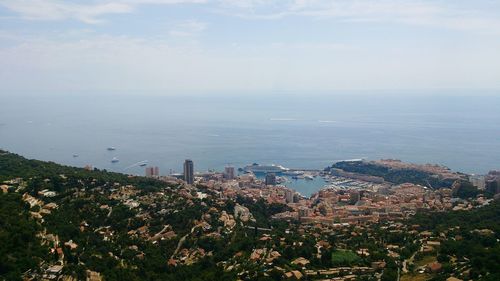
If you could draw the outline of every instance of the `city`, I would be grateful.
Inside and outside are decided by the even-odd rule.
[[[315,175],[328,179],[330,185],[307,198],[276,182],[277,175],[269,172],[263,180],[250,173],[236,174],[234,167],[226,167],[225,172],[196,173],[193,160],[185,160],[183,174],[177,176],[159,176],[159,168],[145,167],[147,177],[112,174],[94,169],[80,169],[36,162],[4,152],[0,158],[6,164],[17,162],[21,170],[30,165],[37,175],[33,178],[15,177],[3,181],[1,187],[3,196],[23,195],[19,198],[29,205],[29,216],[41,226],[36,234],[41,246],[50,250],[38,269],[34,268],[22,273],[24,280],[106,280],[124,269],[133,274],[138,263],[160,262],[157,269],[147,273],[181,276],[184,267],[198,271],[200,266],[211,260],[222,278],[246,280],[406,280],[438,278],[449,281],[464,280],[480,274],[468,256],[451,250],[453,241],[470,232],[489,241],[498,234],[498,222],[491,224],[492,229],[475,226],[489,220],[489,213],[498,206],[500,173],[492,171],[487,176],[471,176],[470,180],[463,174],[451,172],[444,167],[408,164],[395,160],[339,162]],[[425,170],[435,177],[440,174],[439,183],[446,185],[450,177],[454,181],[449,188],[434,189],[414,183],[393,184],[378,177],[341,171],[335,167],[343,166],[378,165],[404,166],[407,173]],[[429,221],[452,213],[465,215],[466,228],[455,226],[432,228]],[[468,222],[476,212],[483,212],[483,222]],[[101,267],[102,262],[115,264],[110,268]],[[471,213],[471,218],[461,212]],[[109,251],[102,257],[102,250]]]
[[[325,178],[327,185],[309,198],[302,195],[284,185],[277,183],[277,174],[272,172],[266,173],[264,179],[260,179],[252,172],[235,175],[235,167],[227,166],[223,172],[194,173],[194,165],[192,160],[186,160],[184,164],[184,173],[173,176],[160,176],[158,167],[146,167],[146,177],[154,177],[170,183],[181,183],[183,179],[185,184],[202,186],[213,192],[222,199],[234,199],[239,196],[254,200],[264,199],[268,203],[286,204],[291,210],[283,213],[274,214],[273,218],[288,220],[298,220],[303,223],[324,223],[329,224],[346,223],[355,224],[365,222],[378,222],[408,217],[415,214],[419,210],[445,211],[450,210],[469,210],[474,207],[487,205],[493,200],[482,197],[478,197],[470,201],[460,199],[453,195],[454,191],[460,188],[460,184],[455,183],[447,188],[435,189],[431,187],[410,183],[394,184],[390,182],[385,182],[383,178],[337,170],[314,171],[307,174]],[[496,194],[500,193],[500,172],[492,171],[487,175],[465,175],[453,172],[444,167],[435,165],[416,165],[394,160],[383,160],[378,162],[399,169],[417,169],[429,172],[454,181],[465,180],[470,181],[476,189]],[[294,174],[303,174],[305,171],[295,171]]]
[[[0,281],[500,281],[500,0],[403,0],[0,0]]]

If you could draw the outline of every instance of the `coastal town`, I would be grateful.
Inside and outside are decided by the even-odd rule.
[[[488,190],[495,194],[499,193],[500,172],[495,171],[483,176],[472,175],[468,176],[453,172],[445,167],[437,165],[418,165],[390,159],[377,161],[377,164],[388,166],[395,169],[413,169],[426,172],[454,183],[447,188],[432,189],[432,186],[427,186],[411,183],[394,184],[379,177],[347,172],[337,169],[324,171],[314,170],[300,171],[302,170],[287,171],[285,174],[303,178],[322,177],[325,181],[326,185],[317,192],[308,197],[303,196],[285,185],[288,178],[280,177],[284,172],[267,172],[261,180],[252,172],[245,172],[240,175],[235,175],[235,167],[226,167],[224,172],[209,172],[196,174],[193,184],[209,189],[222,199],[234,199],[238,196],[254,200],[263,199],[270,204],[275,203],[288,205],[291,211],[276,214],[272,218],[288,220],[297,220],[303,223],[315,223],[336,224],[340,223],[357,224],[365,222],[377,222],[403,218],[413,215],[419,210],[432,210],[436,211],[457,210],[469,210],[475,206],[483,206],[493,200],[480,196],[471,200],[463,200],[453,195],[453,190],[459,189],[459,180],[467,180],[471,182],[480,190]],[[168,176],[158,176],[147,171],[152,169],[146,167],[146,176],[154,177],[172,183],[181,184],[185,174],[180,174],[176,177]],[[276,171],[276,167],[286,169],[281,166],[266,166]],[[363,160],[350,160],[355,163]],[[261,166],[253,164],[256,168]],[[279,178],[283,184],[278,183]]]
[[[0,0],[0,281],[500,281],[500,0],[40,0]]]
[[[41,227],[37,236],[52,258],[23,273],[23,280],[110,280],[109,270],[99,263],[110,262],[120,270],[130,270],[154,257],[166,273],[198,265],[207,260],[213,260],[222,273],[238,280],[429,280],[440,273],[447,281],[470,280],[472,264],[464,257],[456,257],[451,254],[444,259],[438,252],[442,244],[463,234],[455,226],[433,232],[416,223],[406,223],[416,214],[423,211],[443,213],[460,210],[469,211],[487,209],[499,195],[500,173],[494,171],[480,177],[455,173],[442,166],[405,164],[399,161],[382,160],[375,165],[410,171],[423,171],[442,182],[452,181],[451,186],[434,189],[428,186],[408,182],[395,184],[376,176],[350,172],[332,167],[321,171],[293,171],[295,176],[322,177],[328,185],[308,198],[277,182],[282,173],[266,173],[262,179],[252,172],[237,173],[233,167],[227,167],[224,172],[195,173],[193,160],[186,160],[182,176],[160,176],[156,167],[146,167],[146,177],[120,176],[111,181],[101,180],[97,170],[86,171],[86,177],[75,178],[70,172],[39,179],[18,177],[3,181],[1,188],[4,194],[13,193],[22,195],[22,200],[29,205],[30,215]],[[472,230],[480,236],[489,237],[499,235],[493,230],[485,227]],[[460,195],[471,181],[478,192],[472,196]],[[142,187],[144,179],[156,187]]]

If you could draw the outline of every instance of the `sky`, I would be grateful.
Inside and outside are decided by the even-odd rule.
[[[155,93],[164,95],[191,92],[207,93],[222,92],[260,93],[293,91],[302,93],[353,90],[430,90],[453,89],[469,90],[500,89],[500,1],[490,0],[291,0],[87,0],[59,1],[55,0],[0,0],[0,95],[23,93],[41,94],[82,92],[119,93]]]

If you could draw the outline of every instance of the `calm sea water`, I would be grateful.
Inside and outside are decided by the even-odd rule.
[[[91,165],[113,171],[143,174],[145,169],[134,164],[145,159],[152,165],[159,166],[162,174],[181,171],[183,159],[190,158],[195,162],[195,170],[221,169],[227,164],[241,167],[254,162],[265,164],[275,163],[294,168],[324,168],[336,160],[358,158],[376,159],[383,158],[395,158],[418,163],[438,163],[466,173],[483,173],[500,168],[500,95],[414,95],[410,96],[394,94],[314,96],[303,95],[221,96],[181,96],[171,97],[137,96],[75,95],[43,97],[1,96],[0,125],[0,148],[28,157],[77,166]],[[121,161],[113,164],[109,161],[115,156]],[[109,146],[117,147],[115,151],[106,151]]]

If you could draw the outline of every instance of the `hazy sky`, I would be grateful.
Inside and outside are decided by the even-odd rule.
[[[405,0],[328,0],[108,0],[63,1],[49,0],[0,0],[0,94],[6,95],[16,92],[32,92],[41,93],[87,91],[110,92],[153,92],[162,93],[236,91],[262,92],[273,91],[323,91],[352,89],[500,89],[500,0],[435,0],[431,1]]]

